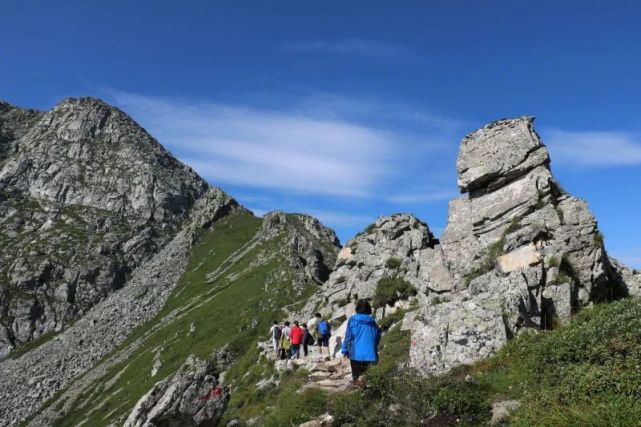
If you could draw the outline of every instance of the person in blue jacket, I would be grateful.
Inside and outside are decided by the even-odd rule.
[[[370,365],[378,361],[378,347],[381,335],[380,331],[372,315],[372,309],[369,303],[364,300],[359,300],[356,305],[356,313],[349,319],[341,351],[344,356],[349,358],[352,372],[353,381],[355,385],[362,385],[362,377]]]

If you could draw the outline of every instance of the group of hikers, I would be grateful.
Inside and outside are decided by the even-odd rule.
[[[363,384],[363,376],[370,365],[378,361],[378,349],[381,333],[372,315],[372,308],[367,300],[359,300],[356,305],[354,314],[349,318],[345,334],[342,341],[341,352],[343,356],[349,359],[354,384],[359,386]],[[301,357],[301,347],[305,358],[316,344],[318,350],[318,357],[319,361],[330,358],[329,342],[332,335],[332,329],[330,323],[322,317],[320,313],[316,313],[313,331],[309,329],[307,323],[300,324],[297,320],[292,324],[288,321],[281,323],[274,321],[270,331],[273,347],[277,358],[294,360]]]

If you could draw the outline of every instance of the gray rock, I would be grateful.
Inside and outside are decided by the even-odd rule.
[[[566,322],[578,309],[595,301],[607,299],[613,283],[621,282],[610,266],[596,222],[585,202],[565,194],[550,173],[548,153],[532,126],[532,117],[496,121],[463,138],[457,163],[460,187],[467,195],[451,202],[448,223],[441,240],[443,260],[454,286],[446,304],[422,307],[413,318],[413,324],[403,326],[413,330],[412,366],[428,374],[442,373],[460,364],[472,363],[492,354],[510,338],[525,328],[549,328],[557,322]],[[631,281],[633,276],[625,272],[620,275]]]
[[[212,365],[191,355],[177,372],[171,378],[156,383],[149,392],[140,399],[137,403],[124,424],[125,427],[166,426],[185,426],[216,425],[225,409],[230,396],[228,390],[220,385]]]
[[[427,225],[409,214],[398,214],[387,217],[381,217],[365,231],[347,243],[339,253],[334,270],[324,284],[321,292],[310,300],[301,314],[302,318],[310,318],[315,310],[320,304],[322,312],[330,314],[333,319],[340,320],[347,316],[348,303],[356,298],[370,298],[374,295],[378,281],[385,275],[398,274],[416,286],[425,290],[430,286],[436,289],[448,286],[446,282],[427,282],[423,280],[425,274],[421,267],[430,268],[440,273],[439,267],[430,261],[439,257],[438,240],[434,238]],[[396,259],[398,267],[391,267],[387,264],[389,259]]]
[[[502,187],[506,183],[540,165],[547,165],[549,161],[547,150],[542,144],[532,125],[534,117],[522,117],[520,118],[495,121],[468,135],[462,140],[457,165],[459,186],[462,192],[473,192],[477,190],[487,191]]]
[[[95,98],[67,98],[46,113],[18,108],[5,103],[0,103],[0,245],[4,249],[0,255],[0,310],[3,314],[0,326],[0,356],[9,354],[12,349],[52,331],[58,331],[77,319],[112,292],[126,285],[133,271],[171,240],[197,200],[207,196],[210,212],[200,211],[203,218],[215,219],[237,204],[220,190],[213,189],[192,170],[175,159],[125,113]],[[194,226],[207,226],[202,220]]]

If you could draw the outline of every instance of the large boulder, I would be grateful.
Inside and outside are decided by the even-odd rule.
[[[212,425],[216,425],[225,410],[230,395],[228,389],[219,384],[218,377],[212,364],[194,357],[190,356],[177,372],[170,378],[156,383],[149,392],[140,399],[137,403],[124,424],[125,427],[138,427],[159,426],[174,427]]]

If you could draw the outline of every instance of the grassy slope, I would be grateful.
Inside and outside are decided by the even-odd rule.
[[[370,372],[369,384],[364,390],[331,396],[318,392],[304,394],[292,402],[282,395],[272,399],[281,402],[268,416],[268,425],[294,425],[328,411],[335,416],[338,424],[364,426],[417,425],[422,422],[431,425],[481,425],[489,422],[491,402],[517,398],[522,404],[506,424],[520,426],[569,426],[638,425],[641,418],[641,299],[628,299],[585,310],[573,319],[570,325],[552,331],[522,335],[510,343],[495,356],[476,365],[461,367],[441,377],[422,379],[396,367],[398,361],[406,361],[409,338],[395,327],[385,336],[381,364]]]
[[[174,311],[179,315],[159,328],[145,340],[144,345],[124,363],[114,366],[94,389],[92,394],[75,403],[73,410],[59,422],[59,426],[72,426],[84,421],[87,425],[98,426],[121,422],[141,396],[151,388],[154,383],[172,374],[191,353],[205,359],[226,344],[231,343],[231,348],[240,354],[253,349],[259,336],[265,334],[272,320],[280,315],[280,308],[298,299],[307,297],[314,289],[313,284],[297,288],[291,285],[294,272],[290,271],[281,251],[285,234],[259,244],[233,263],[224,261],[253,239],[263,220],[245,214],[232,216],[216,223],[214,229],[207,232],[195,246],[186,272],[166,305],[156,318],[132,333],[127,342],[132,341],[159,323],[161,319]],[[156,351],[160,351],[161,368],[156,376],[151,377],[150,372]],[[208,284],[207,275],[222,266],[227,269],[212,282]],[[196,327],[193,333],[188,333],[192,324]]]

